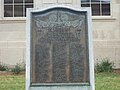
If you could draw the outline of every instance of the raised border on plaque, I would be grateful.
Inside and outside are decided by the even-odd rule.
[[[30,31],[31,33],[31,27],[32,29],[31,24],[31,18],[33,13],[37,12],[41,12],[51,9],[59,8],[62,9],[60,8],[65,9],[63,8],[68,9],[72,11],[81,12],[86,12],[87,14],[87,21],[88,23],[92,21],[91,20],[89,16],[91,13],[89,9],[87,8],[80,9],[78,8],[74,8],[63,6],[53,6],[55,7],[51,7],[46,9],[40,9],[42,10],[36,9],[29,9],[27,15],[28,15],[28,19],[27,22],[29,25],[27,27],[27,46],[26,51],[27,53],[26,58],[27,58],[26,62],[27,60],[26,65],[27,63],[26,69],[27,67],[26,73],[27,71],[26,78],[26,82],[27,80],[26,85],[27,87],[25,88],[31,87],[29,86],[34,87],[35,85],[35,87],[40,85],[41,86],[46,85],[50,86],[49,85],[55,86],[58,85],[56,86],[63,85],[67,86],[71,85],[75,85],[78,86],[76,85],[85,86],[92,86],[93,89],[94,87],[94,83],[93,85],[94,79],[94,72],[93,57],[93,53],[92,48],[93,50],[92,43],[92,34],[91,30],[88,34],[88,43],[89,43],[88,47],[89,51],[88,49],[89,55],[89,74],[90,82],[88,83],[64,83],[60,84],[62,83],[56,83],[58,84],[54,83],[50,84],[52,83],[42,83],[32,84],[31,81],[32,81],[31,76],[31,71],[32,73],[31,69],[32,70],[30,66],[31,66],[31,57],[30,55],[31,51],[31,47],[30,49],[31,45],[31,41],[30,41],[32,37]],[[88,30],[90,30],[91,26],[92,25],[88,25]],[[27,51],[30,50],[30,52]]]

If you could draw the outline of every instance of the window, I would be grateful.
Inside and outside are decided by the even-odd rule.
[[[110,0],[81,0],[81,7],[91,7],[92,9],[92,15],[95,16],[109,16],[110,14]]]
[[[4,17],[25,17],[26,15],[26,8],[33,8],[33,0],[4,0]]]

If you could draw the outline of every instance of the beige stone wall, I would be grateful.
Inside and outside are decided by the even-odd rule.
[[[25,35],[26,37],[25,32],[25,21],[17,21],[9,20],[5,21],[7,20],[4,20],[0,21],[0,62],[10,65],[15,65],[16,63],[20,63],[25,62]]]
[[[95,63],[98,62],[96,59],[99,59],[100,62],[101,58],[106,58],[106,57],[111,59],[112,63],[113,61],[115,65],[115,68],[120,68],[120,2],[119,2],[120,0],[112,0],[111,7],[111,14],[113,14],[109,17],[93,17],[93,27],[94,43],[94,53]]]
[[[38,7],[41,8],[51,6],[57,5],[61,5],[74,6],[78,6],[79,8],[80,4],[80,0],[35,0],[36,4],[35,2],[35,7],[38,8]],[[37,4],[37,2],[38,2],[38,3]]]
[[[92,18],[93,24],[92,22],[93,27],[93,31],[94,39],[93,44],[94,42],[94,52],[95,64],[97,61],[96,59],[107,57],[112,59],[110,60],[113,61],[115,64],[115,68],[120,68],[120,58],[119,60],[120,52],[120,0],[112,0],[111,5],[111,13],[112,15],[107,17],[101,16],[96,17],[92,17],[93,19]],[[1,11],[0,16],[0,62],[6,63],[7,64],[14,65],[17,63],[21,62],[25,62],[25,31],[26,23],[25,18],[4,18],[3,16],[3,0],[0,0],[0,13]],[[80,7],[80,0],[34,0],[34,7],[37,8],[41,8],[49,6],[60,5],[66,5],[71,6]]]

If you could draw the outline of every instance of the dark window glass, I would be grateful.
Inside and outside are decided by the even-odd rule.
[[[84,4],[90,4],[90,0],[82,0],[81,3]]]
[[[81,0],[81,2],[90,2],[90,0]]]
[[[85,7],[90,7],[90,4],[83,4],[80,6]]]
[[[92,4],[93,2],[98,3],[101,1],[99,0],[91,0]]]
[[[94,16],[98,16],[103,15],[101,16],[106,16],[110,15],[110,1],[112,0],[81,0],[81,7],[91,7],[92,11],[92,15]]]
[[[90,0],[81,0],[81,6],[84,7],[90,7]]]
[[[33,3],[33,0],[25,0],[25,3]]]
[[[15,5],[14,8],[14,17],[22,17],[23,15],[23,5]]]
[[[27,8],[33,8],[33,5],[25,5],[25,17],[26,15]]]
[[[106,16],[110,15],[110,4],[102,4],[102,15]]]
[[[110,0],[101,0],[102,3],[106,3],[111,1]]]
[[[92,9],[92,15],[96,16],[100,15],[100,4],[93,4],[91,5]]]
[[[7,4],[13,3],[13,0],[4,0],[4,3]]]
[[[4,0],[4,17],[22,17],[26,16],[26,8],[33,8],[33,0]],[[13,8],[13,6],[14,6],[14,7]]]
[[[23,3],[23,0],[14,0],[14,3]]]
[[[4,17],[13,17],[13,5],[4,5]]]

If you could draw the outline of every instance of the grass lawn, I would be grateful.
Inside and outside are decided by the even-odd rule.
[[[98,73],[100,74],[96,74],[95,77],[96,77],[95,80],[96,84],[95,82],[96,90],[120,90],[120,74],[108,73]]]
[[[4,75],[0,76],[0,90],[25,90],[25,76],[23,75],[7,75],[3,76]]]
[[[120,75],[111,73],[100,73],[102,74],[97,74],[95,75],[96,79],[95,82],[96,80],[96,85],[95,83],[96,87],[96,90],[120,90]],[[3,76],[4,75],[0,76],[0,90],[25,90],[25,76],[23,75],[17,75],[19,76],[15,75],[11,75]]]

